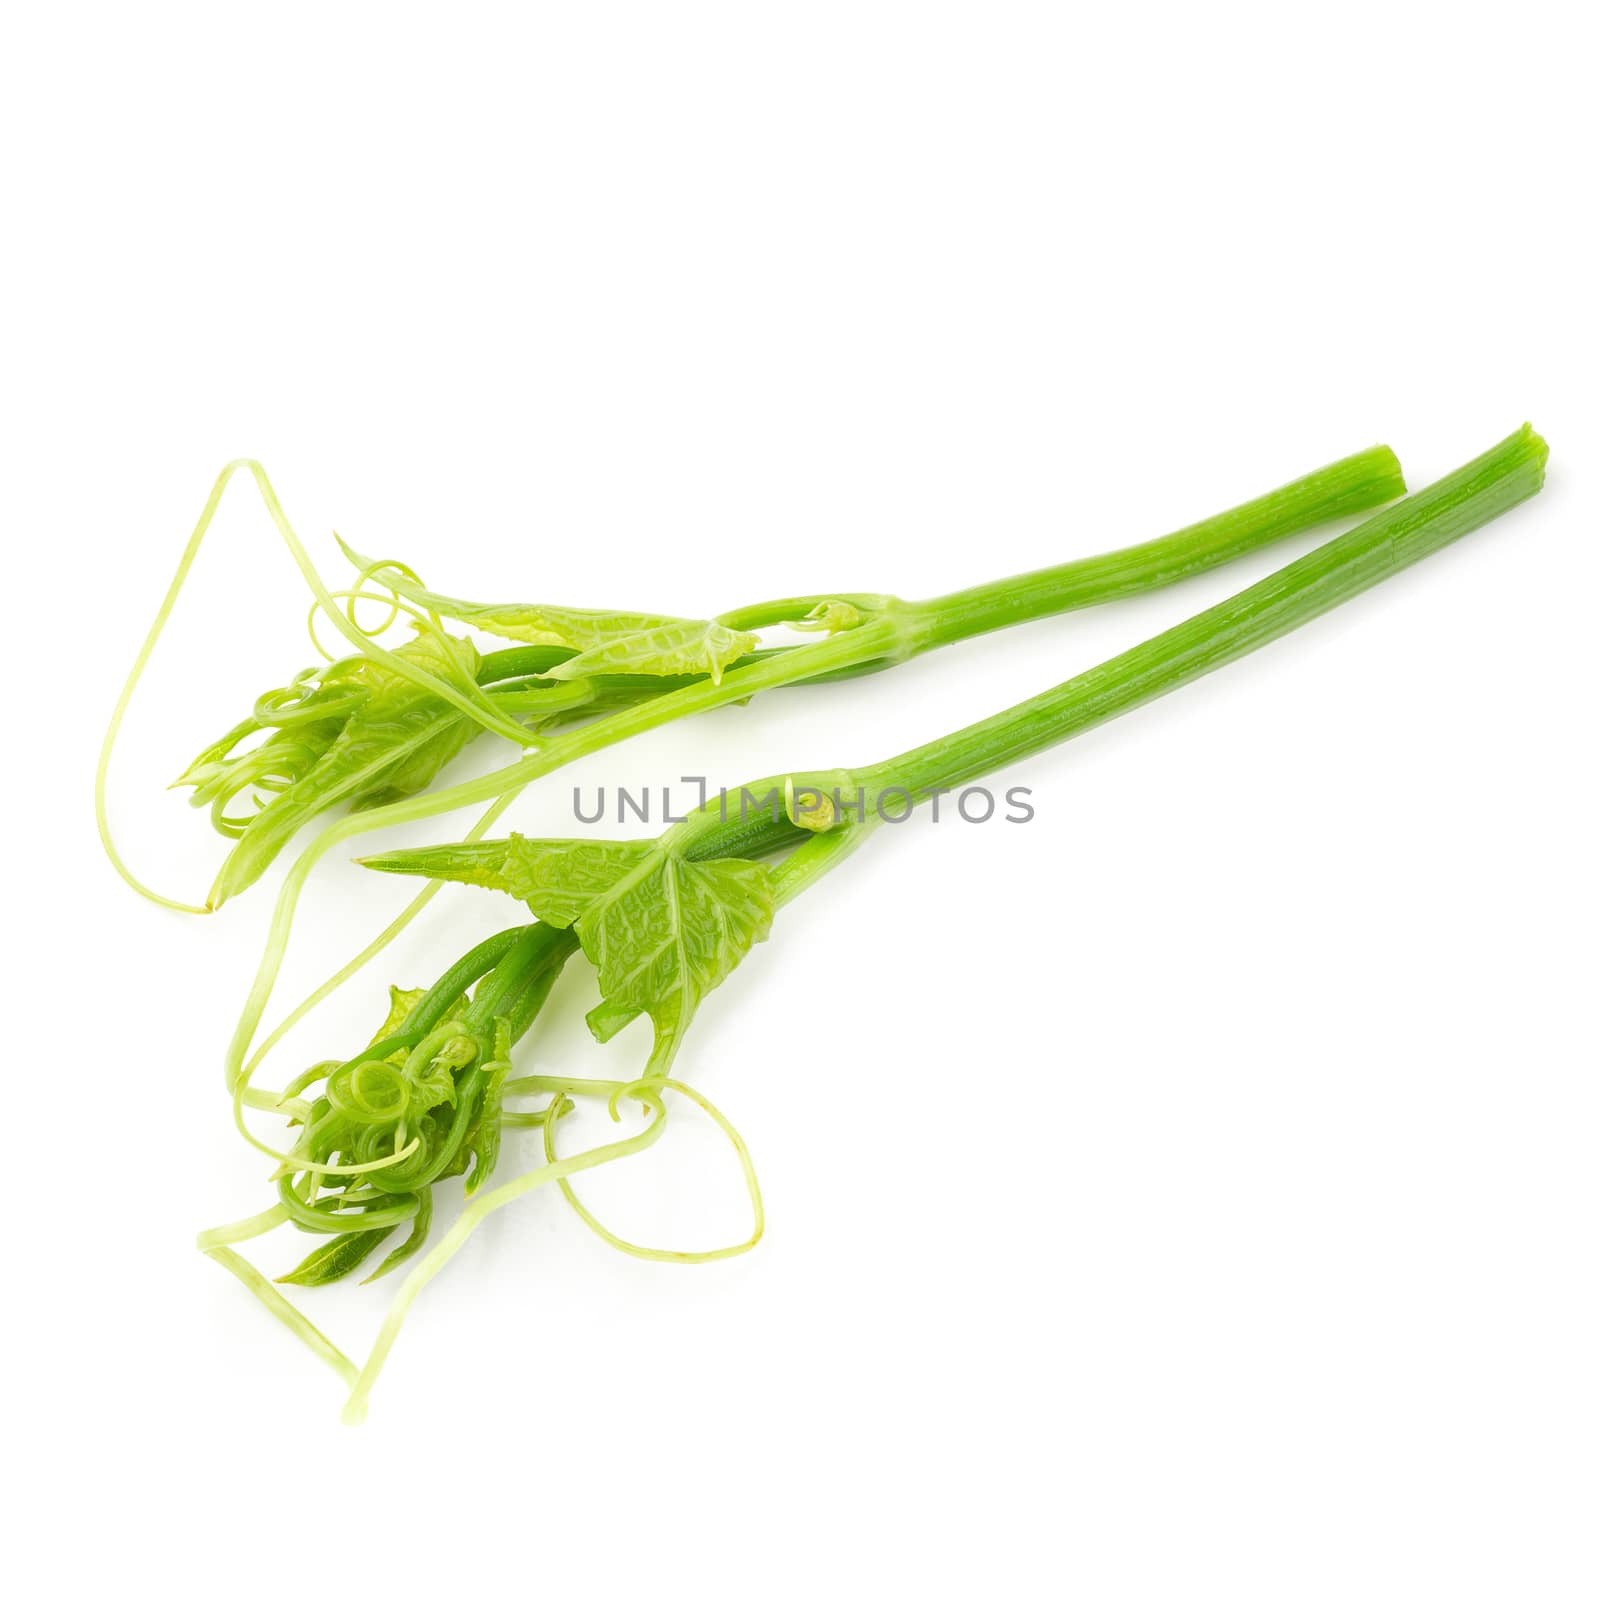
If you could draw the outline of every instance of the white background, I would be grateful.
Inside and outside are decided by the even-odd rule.
[[[17,7],[0,42],[4,169],[2,499],[8,587],[6,1418],[24,1593],[148,1576],[172,1593],[281,1593],[284,1585],[600,1594],[1593,1595],[1599,1582],[1593,720],[1597,436],[1592,47],[1576,6],[1271,6]],[[1269,651],[1019,770],[1039,810],[1032,826],[899,828],[797,906],[702,1013],[680,1067],[742,1127],[766,1185],[768,1239],[737,1263],[680,1270],[611,1255],[544,1194],[488,1224],[420,1302],[359,1431],[339,1427],[337,1382],[190,1244],[195,1230],[265,1205],[265,1166],[229,1132],[219,1064],[279,876],[206,921],[163,914],[124,892],[96,852],[87,800],[94,748],[118,683],[217,467],[257,454],[330,574],[332,529],[463,594],[690,613],[830,585],[923,595],[1163,532],[1379,439],[1424,483],[1528,420],[1551,440],[1550,486],[1536,502]],[[1315,542],[1311,537],[1175,591],[971,643],[859,685],[798,691],[669,730],[543,785],[513,815],[525,831],[570,828],[570,785],[872,760],[1014,701],[1185,615]],[[133,717],[115,771],[115,815],[134,862],[165,886],[200,893],[222,845],[163,783],[256,696],[306,662],[302,593],[247,486],[234,490]],[[733,1238],[745,1220],[726,1147],[685,1118],[662,1148],[584,1191],[631,1233],[689,1247]],[[422,982],[513,908],[460,889],[285,1050],[278,1078],[372,1027],[384,981]],[[297,998],[404,897],[334,861],[317,875],[278,1000]],[[528,1055],[570,1071],[628,1073],[644,1040],[594,1047],[580,1025],[592,980],[574,968]],[[323,1291],[318,1315],[357,1352],[380,1316],[384,1289]]]

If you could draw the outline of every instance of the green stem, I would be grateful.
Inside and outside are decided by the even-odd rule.
[[[567,930],[536,921],[524,929],[517,942],[480,985],[461,1019],[469,1032],[492,1043],[496,1019],[510,1019],[527,1010],[527,997],[530,990],[543,995],[577,946],[576,936]],[[513,1040],[532,1022],[532,1013],[528,1012],[520,1027],[512,1026]]]
[[[1008,626],[1166,586],[1235,559],[1255,549],[1344,516],[1370,510],[1406,493],[1400,465],[1389,447],[1380,446],[1346,458],[1247,503],[1163,537],[1112,552],[1062,564],[1033,573],[968,588],[912,608],[927,622],[922,648],[929,648]]]
[[[869,817],[865,823],[813,834],[772,870],[775,911],[780,910],[852,854],[867,838],[878,824],[876,817]]]
[[[502,960],[526,938],[527,926],[517,926],[490,936],[457,960],[426,992],[406,1020],[403,1034],[413,1043],[441,1024],[451,1008],[469,987],[497,967]],[[378,1041],[371,1049],[399,1045],[400,1035],[391,1040]]]
[[[476,678],[481,687],[518,677],[538,677],[577,654],[572,649],[554,646],[517,646],[487,653],[480,658]]]

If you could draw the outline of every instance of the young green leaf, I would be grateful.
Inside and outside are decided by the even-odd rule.
[[[621,841],[531,840],[516,833],[507,838],[399,851],[363,859],[360,864],[383,871],[475,885],[508,893],[532,908],[544,920],[558,927],[571,926],[597,897],[658,848],[655,840]]]
[[[432,719],[434,730],[431,736],[415,743],[409,740],[395,763],[381,768],[384,780],[381,787],[364,788],[350,804],[351,811],[369,810],[400,800],[427,789],[442,770],[483,731],[471,719],[442,706],[440,713]],[[376,760],[373,764],[375,774],[380,768]]]
[[[405,989],[393,984],[389,988],[389,1009],[383,1025],[375,1032],[369,1043],[376,1044],[400,1033],[406,1021],[429,991],[419,988]]]
[[[578,655],[552,668],[547,676],[565,680],[605,674],[632,674],[655,676],[705,673],[718,684],[726,667],[752,652],[760,641],[756,634],[729,628],[715,622],[660,618],[647,628],[583,649]]]
[[[357,1269],[393,1231],[393,1226],[366,1231],[339,1234],[315,1249],[292,1271],[276,1279],[278,1283],[310,1287],[320,1286],[342,1279]]]
[[[770,872],[762,863],[736,860],[688,861],[675,851],[662,848],[590,905],[575,925],[583,952],[597,968],[601,992],[609,1003],[648,1013],[655,1032],[649,1072],[664,1075],[699,1004],[769,932],[775,907]]]

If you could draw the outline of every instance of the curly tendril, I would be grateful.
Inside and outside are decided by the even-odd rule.
[[[298,672],[286,687],[269,691],[258,698],[252,708],[251,719],[263,726],[281,729],[297,726],[304,722],[342,717],[359,706],[363,697],[356,693],[342,693],[335,687],[321,682],[322,669],[313,667]],[[330,699],[318,699],[330,687],[334,692]]]
[[[271,1146],[252,1132],[243,1115],[247,1108],[282,1111],[286,1099],[295,1091],[285,1090],[281,1096],[250,1090],[250,1069],[246,1070],[233,1087],[232,1112],[235,1129],[246,1143],[259,1152],[272,1158],[280,1170],[323,1175],[352,1176],[396,1166],[410,1157],[420,1148],[420,1136],[414,1136],[409,1143],[382,1157],[374,1157],[354,1165],[341,1165],[335,1162],[310,1159],[302,1153],[305,1137],[293,1149],[286,1151]]]
[[[764,1234],[764,1208],[756,1171],[745,1142],[727,1117],[699,1092],[675,1078],[652,1078],[593,1085],[597,1091],[608,1089],[607,1108],[613,1121],[620,1120],[619,1105],[625,1098],[660,1107],[659,1090],[670,1090],[690,1100],[709,1116],[728,1139],[737,1155],[751,1206],[753,1223],[750,1235],[739,1243],[707,1250],[685,1251],[640,1245],[624,1239],[602,1224],[578,1198],[567,1178],[557,1180],[564,1199],[581,1220],[608,1245],[635,1258],[681,1264],[699,1264],[735,1257],[755,1248]],[[507,1093],[517,1086],[561,1082],[556,1103],[568,1093],[585,1092],[578,1087],[582,1080],[553,1080],[525,1079],[507,1085]],[[543,1143],[547,1161],[556,1164],[555,1132],[556,1118],[545,1121]],[[539,1092],[531,1086],[525,1092]]]

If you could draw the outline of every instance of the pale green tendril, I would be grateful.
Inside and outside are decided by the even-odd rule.
[[[745,1142],[729,1119],[704,1096],[688,1085],[669,1077],[609,1083],[596,1080],[595,1092],[608,1091],[608,1110],[614,1121],[619,1119],[618,1102],[667,1089],[688,1099],[707,1114],[728,1139],[736,1152],[752,1211],[752,1229],[748,1237],[734,1245],[691,1251],[638,1245],[619,1236],[600,1222],[578,1197],[567,1178],[558,1179],[563,1198],[584,1223],[608,1245],[628,1255],[641,1259],[681,1264],[698,1264],[733,1258],[752,1250],[762,1239],[765,1224],[763,1204],[757,1174]],[[581,1080],[557,1080],[534,1077],[514,1081],[506,1086],[508,1094],[515,1088],[529,1093],[549,1090],[557,1094],[556,1105],[567,1092],[586,1092]],[[545,1120],[543,1144],[547,1161],[556,1164],[555,1134],[556,1118]]]

